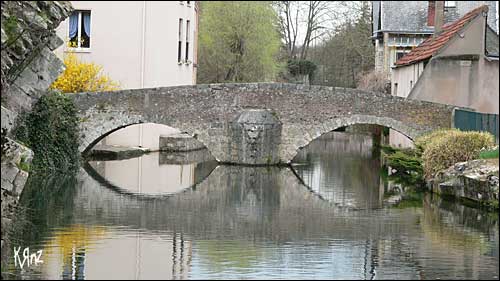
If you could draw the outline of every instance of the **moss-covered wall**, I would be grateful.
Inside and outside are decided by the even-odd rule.
[[[63,63],[52,51],[64,42],[56,36],[55,30],[62,21],[69,16],[73,9],[69,1],[1,1],[1,63],[0,67],[1,75],[1,143],[2,147],[1,170],[1,221],[2,255],[8,247],[6,238],[10,228],[12,220],[16,218],[16,210],[19,198],[29,175],[33,153],[31,149],[15,139],[14,133],[16,126],[23,125],[20,116],[30,116],[31,108],[46,91],[50,85],[64,69]],[[48,126],[55,123],[49,121]],[[6,260],[2,256],[2,263]]]

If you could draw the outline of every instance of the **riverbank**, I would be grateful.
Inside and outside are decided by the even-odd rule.
[[[465,162],[460,162],[448,168],[437,173],[435,177],[428,181],[428,188],[433,192],[445,197],[454,197],[469,205],[477,207],[485,207],[491,209],[498,210],[499,174],[499,159],[479,159]]]
[[[427,188],[427,190],[445,197],[457,199],[475,207],[485,207],[489,209],[498,210],[498,177],[499,173],[498,162],[498,147],[495,143],[495,136],[488,132],[466,131],[455,129],[448,129],[444,130],[437,130],[421,136],[414,140],[414,148],[396,148],[389,146],[382,146],[384,162],[395,176],[400,181]]]
[[[441,196],[446,199],[457,200],[469,206],[479,208],[485,208],[493,211],[498,210],[499,172],[498,147],[484,146],[489,148],[474,151],[463,144],[468,142],[475,143],[470,139],[458,139],[466,149],[457,149],[454,142],[443,143],[438,136],[436,141],[444,150],[437,150],[432,146],[433,151],[426,151],[426,146],[436,140],[426,137],[424,146],[422,140],[416,140],[416,149],[402,149],[385,146],[381,147],[383,151],[382,162],[388,172],[385,176],[390,180],[402,186],[414,186]],[[472,159],[467,161],[462,161],[466,158]]]
[[[412,187],[441,196],[444,200],[459,201],[463,204],[471,207],[485,209],[496,212],[499,208],[498,200],[499,196],[499,163],[498,159],[479,159],[457,163],[446,169],[437,172],[434,177],[425,179],[415,170],[404,170],[402,164],[396,169],[386,163],[394,160],[387,161],[387,155],[384,155],[384,162],[392,175],[386,175],[388,180],[402,186]],[[412,163],[412,169],[414,169],[416,165]]]

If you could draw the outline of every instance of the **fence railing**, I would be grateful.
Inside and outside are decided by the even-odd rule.
[[[491,133],[495,136],[496,144],[500,143],[499,142],[499,114],[493,114],[483,113],[461,109],[455,108],[453,116],[453,127],[461,130],[468,131],[486,131]]]

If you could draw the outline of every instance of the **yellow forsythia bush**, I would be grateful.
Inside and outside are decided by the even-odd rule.
[[[492,134],[486,132],[464,131],[453,129],[449,130],[441,130],[422,137],[416,140],[417,146],[421,145],[424,149],[422,156],[424,172],[425,177],[429,178],[434,176],[436,172],[448,168],[456,163],[470,160],[477,159],[482,148],[488,148],[494,146],[495,140]]]
[[[54,81],[50,88],[53,89],[59,90],[64,93],[90,92],[109,91],[119,90],[119,85],[116,81],[111,80],[109,76],[101,73],[103,67],[93,63],[81,62],[74,53],[67,53],[64,58],[64,63],[66,67],[65,71]]]

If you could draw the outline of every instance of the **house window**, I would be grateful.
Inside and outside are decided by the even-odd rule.
[[[190,25],[190,21],[188,20],[186,20],[186,41],[185,58],[186,63],[189,59],[189,45]]]
[[[455,8],[456,6],[456,1],[443,1],[445,2],[444,5],[445,8]]]
[[[396,57],[393,65],[400,59],[406,55],[406,54],[410,52],[410,50],[396,50]]]
[[[183,19],[181,18],[179,19],[178,40],[178,62],[180,63],[182,60],[182,33]]]
[[[403,56],[407,53],[405,52],[399,51],[397,52],[396,53],[396,61],[397,61],[403,57],[405,57]]]
[[[72,13],[69,19],[69,27],[68,32],[69,42],[69,46],[73,48],[90,48],[91,30],[91,11],[85,11],[77,10]]]

